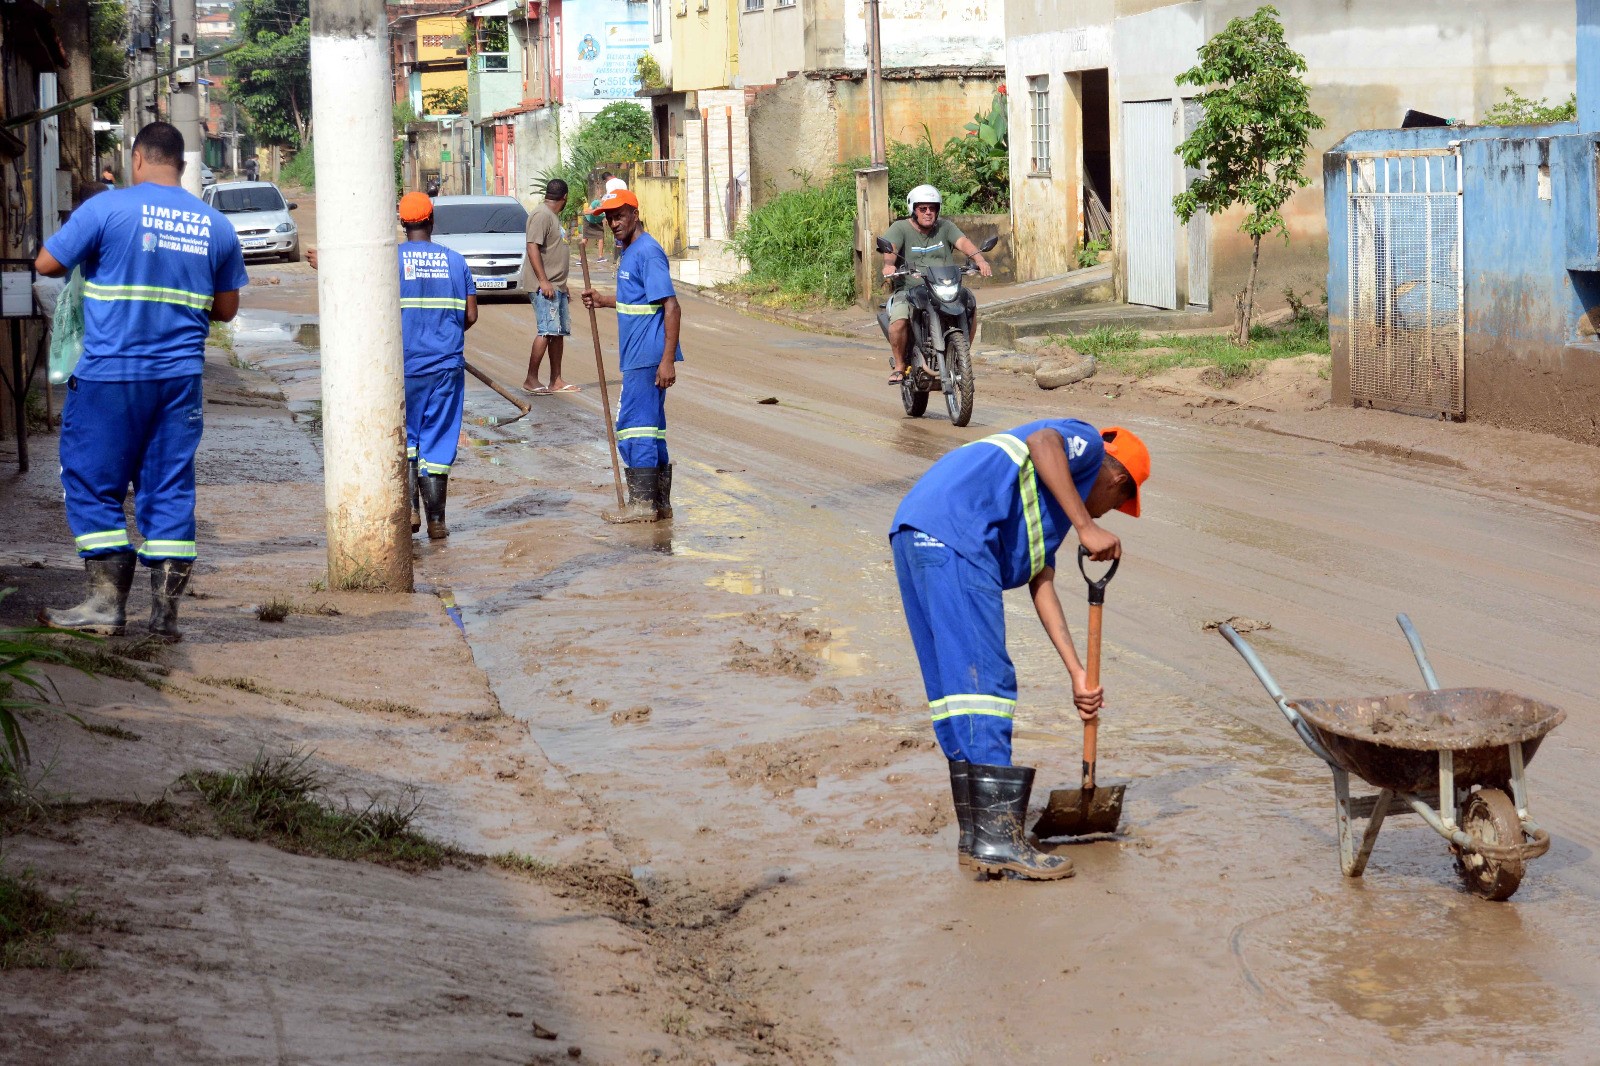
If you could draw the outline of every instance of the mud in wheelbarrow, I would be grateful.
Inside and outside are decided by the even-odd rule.
[[[1511,692],[1480,688],[1440,689],[1420,639],[1407,616],[1397,616],[1429,690],[1336,700],[1287,698],[1247,642],[1227,625],[1220,631],[1247,662],[1306,745],[1328,763],[1333,773],[1342,868],[1347,877],[1361,877],[1386,816],[1415,813],[1450,843],[1459,872],[1469,890],[1488,899],[1505,900],[1517,890],[1529,861],[1548,851],[1550,836],[1529,816],[1525,769],[1545,736],[1565,719],[1565,712],[1549,704]],[[1349,780],[1352,775],[1380,790],[1375,796],[1351,797]],[[1354,822],[1363,817],[1367,822],[1358,842]]]

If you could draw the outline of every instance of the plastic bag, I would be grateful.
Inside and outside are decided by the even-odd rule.
[[[84,279],[80,269],[74,268],[69,280],[57,300],[51,326],[49,352],[49,381],[53,384],[63,383],[71,376],[82,354],[85,328],[83,310]]]

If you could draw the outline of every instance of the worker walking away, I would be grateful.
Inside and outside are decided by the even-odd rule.
[[[407,450],[412,496],[412,530],[420,528],[417,502],[419,494],[430,540],[448,537],[445,518],[448,478],[457,453],[464,406],[465,376],[464,334],[477,321],[476,289],[469,266],[461,253],[431,242],[433,230],[433,202],[425,193],[409,192],[400,199],[399,215],[407,240],[399,247],[400,297],[405,383]]]
[[[239,307],[239,291],[248,281],[235,228],[226,217],[181,188],[185,144],[177,128],[157,121],[139,131],[132,150],[132,185],[87,199],[45,243],[34,264],[39,273],[58,277],[81,265],[85,277],[83,354],[68,382],[60,438],[60,462],[67,517],[88,576],[89,596],[75,608],[42,610],[39,620],[55,628],[121,634],[136,561],[125,520],[124,501],[129,484],[134,485],[137,526],[144,539],[136,555],[151,572],[152,605],[148,630],[159,638],[176,641],[178,605],[196,557],[195,456],[203,429],[202,369],[210,322],[232,320]]]
[[[672,283],[667,257],[658,242],[643,230],[636,195],[624,188],[607,193],[599,205],[622,251],[616,269],[617,284],[613,297],[586,288],[582,295],[587,308],[616,307],[618,314],[622,384],[616,430],[618,449],[625,468],[629,501],[623,512],[605,515],[610,522],[644,522],[671,519],[672,466],[666,440],[665,397],[676,380],[676,362],[684,358],[679,344],[681,309]]]
[[[1072,876],[1071,861],[1039,852],[1027,842],[1024,826],[1035,770],[1012,765],[1012,729],[1017,694],[1016,671],[1006,649],[1003,591],[1028,585],[1039,620],[1069,673],[1077,713],[1086,721],[1100,713],[1104,690],[1089,688],[1053,584],[1056,552],[1070,528],[1094,560],[1120,559],[1121,541],[1095,521],[1113,509],[1138,517],[1141,487],[1151,471],[1148,450],[1135,434],[1115,426],[1102,431],[1075,419],[1045,419],[973,442],[942,457],[910,490],[892,519],[890,541],[906,619],[923,677],[936,737],[947,759],[959,830],[959,865],[987,875],[1047,880]]]

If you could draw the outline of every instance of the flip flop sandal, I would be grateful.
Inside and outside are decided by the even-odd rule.
[[[539,386],[533,389],[522,389],[521,391],[531,396],[546,396],[551,394],[551,390],[545,386]]]
[[[577,385],[569,383],[558,389],[551,390],[547,390],[547,394],[576,393],[583,391],[581,387]]]
[[[886,384],[893,386],[902,384],[905,380],[905,376],[904,372],[894,370],[891,374]]]

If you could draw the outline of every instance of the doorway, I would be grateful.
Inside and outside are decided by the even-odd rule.
[[[1112,239],[1111,196],[1111,150],[1109,84],[1108,71],[1104,68],[1079,72],[1076,76],[1081,112],[1081,139],[1083,195],[1083,239],[1085,243],[1098,240],[1110,244]]]

